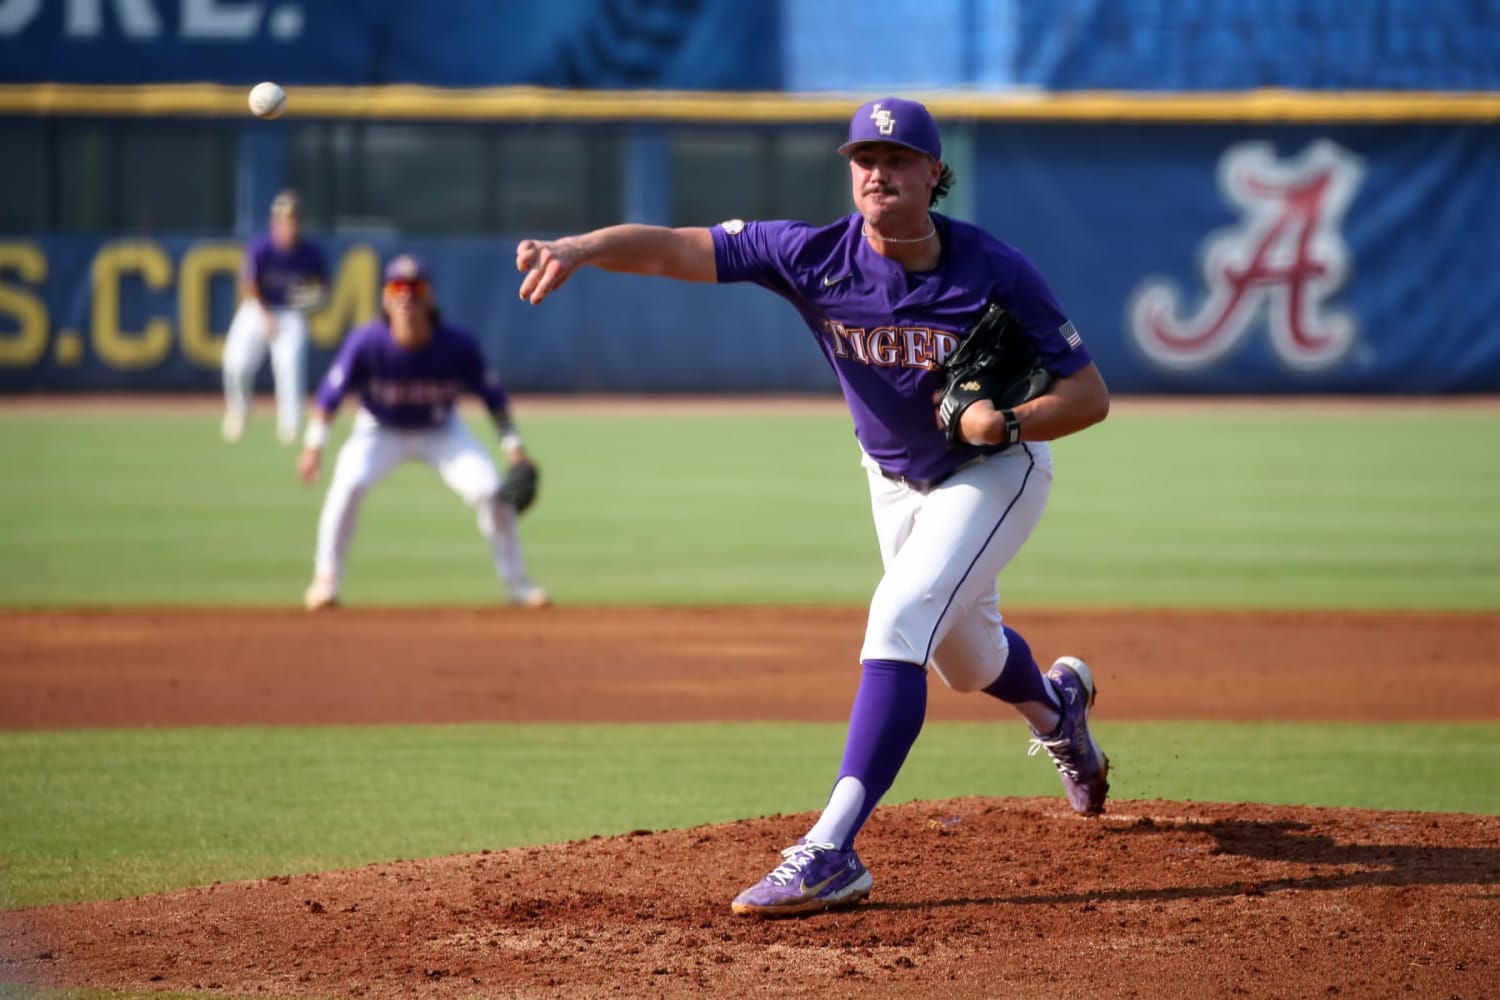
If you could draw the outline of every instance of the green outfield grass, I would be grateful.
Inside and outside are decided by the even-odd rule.
[[[1059,473],[1049,512],[1002,582],[1002,598],[1013,607],[1054,605],[1500,609],[1500,415],[1488,412],[1373,410],[1160,413],[1122,408],[1105,424],[1056,445]],[[863,605],[879,575],[867,499],[847,416],[596,413],[585,416],[533,415],[523,425],[544,470],[542,502],[524,521],[523,538],[536,576],[567,603],[652,604],[818,603]],[[276,446],[264,415],[238,447],[222,445],[212,411],[151,416],[81,412],[58,417],[17,411],[0,416],[0,541],[0,605],[295,604],[308,577],[321,490],[302,487],[293,474],[294,451]],[[407,465],[370,495],[352,555],[344,598],[350,603],[481,604],[498,599],[498,587],[469,510],[425,468]]]
[[[684,724],[665,726],[478,726],[100,731],[0,734],[0,800],[9,804],[0,814],[0,908],[133,895],[210,882],[351,867],[376,861],[444,855],[817,809],[828,792],[843,739],[842,724]],[[1500,786],[1475,776],[1500,773],[1500,727],[1489,725],[1098,724],[1097,736],[1122,764],[1112,775],[1115,809],[1128,799],[1267,802],[1500,814]],[[1060,795],[1056,773],[1045,756],[1027,757],[1024,725],[932,724],[924,732],[887,802],[979,795]]]

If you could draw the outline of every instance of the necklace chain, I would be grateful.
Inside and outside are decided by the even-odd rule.
[[[918,238],[901,239],[887,237],[871,233],[867,222],[862,225],[862,234],[868,239],[872,238],[880,240],[885,243],[896,244],[915,244],[925,242],[935,236],[935,224],[929,215],[929,229],[926,234]]]

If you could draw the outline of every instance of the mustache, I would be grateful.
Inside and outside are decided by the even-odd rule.
[[[898,189],[891,185],[886,184],[884,185],[871,185],[866,187],[864,193],[870,194],[895,195],[899,193]]]

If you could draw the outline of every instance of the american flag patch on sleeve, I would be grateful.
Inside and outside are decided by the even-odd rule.
[[[1076,349],[1082,346],[1082,339],[1071,319],[1059,328],[1059,332],[1064,338],[1071,349]]]

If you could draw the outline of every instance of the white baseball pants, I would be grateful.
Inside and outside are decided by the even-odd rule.
[[[289,307],[273,310],[277,327],[273,337],[267,329],[265,312],[256,301],[247,299],[242,301],[235,314],[225,340],[222,362],[226,410],[242,419],[248,414],[256,378],[269,349],[275,390],[278,436],[285,444],[294,441],[301,427],[306,394],[307,319],[301,310]]]
[[[925,495],[902,483],[886,479],[866,456],[873,516],[885,572],[872,599],[861,658],[929,664],[949,687],[958,691],[979,691],[997,680],[1006,662],[1008,644],[1001,627],[997,576],[1016,555],[1039,522],[1050,494],[1053,472],[1051,450],[1045,443],[1027,442],[964,468]]]
[[[350,436],[340,449],[319,519],[315,559],[315,574],[341,583],[360,508],[366,493],[403,461],[422,461],[435,469],[445,483],[475,510],[480,531],[488,543],[496,571],[513,600],[535,588],[526,573],[514,507],[495,497],[502,479],[489,453],[456,414],[437,429],[405,431],[381,426],[368,411],[360,409]]]

